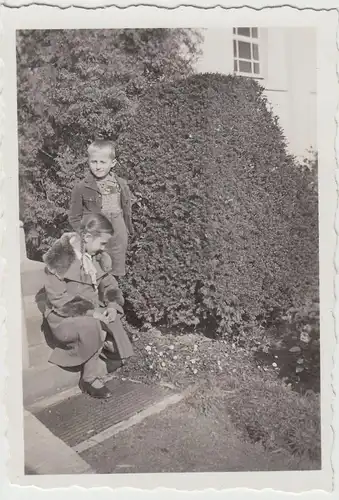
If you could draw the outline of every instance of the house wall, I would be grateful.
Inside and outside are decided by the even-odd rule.
[[[259,83],[265,87],[267,97],[273,108],[285,133],[290,152],[295,155],[301,157],[305,156],[310,148],[316,149],[316,108],[317,104],[316,95],[316,33],[314,28],[275,28],[261,28],[259,42],[261,73]],[[231,27],[226,29],[209,29],[203,30],[204,42],[202,47],[203,53],[196,65],[196,72],[215,72],[227,74],[233,73],[233,32]]]

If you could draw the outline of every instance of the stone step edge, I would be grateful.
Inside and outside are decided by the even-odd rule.
[[[33,415],[25,409],[24,414],[25,457],[25,468],[29,470],[32,474],[48,474],[52,475],[59,474],[95,474],[95,472],[89,464],[78,455],[78,453],[57,437]]]
[[[27,408],[31,405],[46,398],[60,393],[67,389],[78,386],[80,375],[79,371],[73,372],[67,371],[57,366],[50,363],[51,364],[34,367],[30,367],[22,371],[23,403],[25,408]],[[102,376],[107,377],[107,370],[105,362],[100,359],[100,363],[102,370]]]
[[[95,474],[96,472],[86,461],[79,456],[80,453],[103,442],[113,436],[143,422],[147,418],[160,413],[173,405],[177,404],[198,390],[200,384],[194,384],[185,389],[181,392],[171,394],[145,408],[145,409],[126,419],[72,448],[58,438],[45,426],[28,410],[24,410],[25,444],[25,466],[35,474]],[[79,392],[75,389],[65,391],[66,398]],[[117,378],[117,375],[109,375],[108,378]],[[53,450],[52,454],[48,453],[49,448]],[[34,437],[34,445],[32,445],[32,434]]]
[[[82,393],[78,384],[79,378],[77,378],[77,382],[72,386],[64,389],[54,394],[37,400],[30,404],[26,405],[26,409],[31,412],[37,412],[46,408],[53,406]],[[119,376],[117,372],[113,373],[110,373],[103,376],[104,381],[108,381],[114,379],[119,379],[123,381],[127,380],[130,382],[137,383],[141,384],[142,382],[125,377]]]

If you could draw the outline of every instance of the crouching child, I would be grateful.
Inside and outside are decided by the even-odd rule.
[[[105,360],[109,371],[116,369],[126,359],[133,355],[133,348],[121,322],[122,308],[124,300],[116,280],[112,275],[110,258],[104,251],[108,241],[113,236],[113,226],[102,214],[89,214],[83,218],[77,233],[65,233],[44,256],[45,268],[45,286],[47,301],[45,316],[57,343],[50,357],[50,362],[62,367],[81,367],[80,389],[91,396],[99,398],[107,398],[112,395],[101,378],[100,356]]]

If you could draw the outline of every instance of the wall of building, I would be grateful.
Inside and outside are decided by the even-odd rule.
[[[259,83],[265,87],[267,97],[285,133],[290,152],[296,156],[303,157],[311,147],[316,150],[316,31],[312,28],[272,28],[260,28],[260,39],[259,43],[261,72]],[[233,32],[231,27],[224,29],[209,29],[203,30],[204,40],[203,47],[203,53],[196,65],[196,72],[215,72],[227,74],[233,73]]]

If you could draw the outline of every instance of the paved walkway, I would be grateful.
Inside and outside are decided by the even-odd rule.
[[[110,376],[107,383],[113,393],[114,397],[104,401],[91,398],[87,395],[81,393],[78,387],[73,387],[48,397],[26,404],[25,417],[25,459],[26,473],[43,474],[85,473],[92,468],[80,457],[80,453],[86,451],[128,429],[138,424],[148,417],[160,413],[168,407],[178,403],[186,396],[187,392],[179,393],[168,387],[160,386],[150,386],[136,381],[128,380],[115,376]],[[70,452],[66,461],[67,448]],[[49,453],[55,449],[55,453]]]

